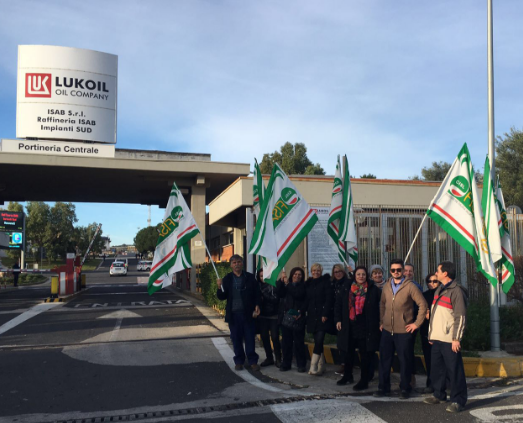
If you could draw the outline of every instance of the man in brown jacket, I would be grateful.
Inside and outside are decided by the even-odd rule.
[[[400,400],[409,398],[411,390],[411,380],[412,368],[411,363],[412,333],[418,329],[425,319],[427,304],[419,288],[404,276],[404,264],[402,259],[392,259],[390,266],[391,278],[383,287],[380,305],[380,327],[382,331],[380,347],[379,385],[374,397],[389,396],[391,387],[390,374],[395,352],[397,352],[400,365]],[[415,320],[414,303],[420,308]]]

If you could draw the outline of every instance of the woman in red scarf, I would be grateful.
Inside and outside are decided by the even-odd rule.
[[[367,389],[369,380],[369,362],[379,348],[380,335],[379,324],[379,305],[381,292],[368,277],[366,266],[357,266],[354,272],[355,280],[347,282],[337,298],[335,308],[335,320],[339,338],[338,345],[345,347],[347,352],[345,360],[345,373],[342,379],[337,382],[338,385],[344,385],[351,381],[352,369],[356,347],[360,355],[361,378],[359,382],[352,388],[357,391]]]

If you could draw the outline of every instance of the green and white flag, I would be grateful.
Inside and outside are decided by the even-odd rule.
[[[468,147],[465,143],[459,153],[427,211],[427,215],[455,240],[458,244],[474,258],[478,270],[493,284],[497,283],[495,268],[491,258],[486,235],[478,188],[475,179]]]
[[[253,177],[253,210],[255,215],[258,216],[260,211],[260,205],[263,204],[264,195],[265,191],[265,187],[263,181],[262,174],[258,163],[255,158],[255,165]]]
[[[349,256],[355,263],[358,258],[357,239],[354,221],[351,186],[350,185],[350,174],[348,168],[348,162],[346,156],[344,158],[344,178],[342,176],[340,160],[338,155],[337,163],[332,192],[331,205],[329,213],[327,232],[333,245],[338,253],[338,257],[342,262],[346,261],[347,246],[349,249]]]
[[[490,253],[493,263],[497,262],[502,258],[501,241],[499,227],[500,217],[498,208],[496,201],[488,154],[487,156],[484,168],[484,172],[482,198],[482,209],[485,221],[486,232]]]
[[[295,250],[316,223],[318,219],[316,214],[304,199],[278,164],[275,164],[269,182],[251,243],[249,253],[264,257],[264,281],[275,286],[279,274]]]
[[[355,225],[353,206],[353,200],[351,187],[349,167],[348,163],[347,156],[344,156],[343,191],[343,203],[342,212],[340,216],[339,237],[339,241],[345,242],[347,252],[351,259],[356,263],[358,259],[357,236]]]
[[[509,231],[509,227],[505,205],[500,183],[498,177],[495,191],[496,195],[496,202],[499,212],[500,217],[499,226],[499,230],[501,238],[502,257],[498,264],[501,269],[501,275],[502,289],[504,293],[508,293],[515,281],[515,270],[512,253],[510,232]]]
[[[346,250],[345,243],[339,240],[339,235],[340,217],[342,213],[343,201],[343,184],[341,172],[341,165],[339,155],[337,159],[336,169],[334,177],[334,181],[332,190],[331,203],[328,220],[327,232],[330,238],[330,242],[334,247],[338,254],[340,261],[344,262],[346,258]]]
[[[172,276],[177,272],[192,267],[190,255],[190,240],[199,233],[198,227],[181,193],[174,182],[164,216],[162,225],[159,230],[159,234],[149,278],[148,287],[148,291],[150,295],[159,290],[172,284]]]

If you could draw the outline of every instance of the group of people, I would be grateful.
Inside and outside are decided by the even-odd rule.
[[[423,401],[428,404],[437,404],[446,400],[446,384],[450,381],[451,393],[448,411],[457,412],[462,410],[467,400],[467,391],[460,344],[465,326],[466,306],[466,293],[455,280],[456,270],[454,263],[446,261],[439,264],[436,272],[426,276],[427,291],[414,281],[414,267],[397,258],[390,261],[390,279],[385,278],[381,265],[371,265],[370,274],[365,266],[350,267],[339,264],[334,265],[331,275],[324,272],[320,263],[311,265],[311,277],[307,278],[303,269],[299,267],[292,268],[288,277],[283,271],[275,287],[264,282],[262,269],[255,276],[244,271],[242,256],[235,255],[230,260],[232,272],[218,281],[217,298],[227,300],[225,319],[229,323],[234,351],[235,369],[239,371],[247,367],[257,371],[259,357],[255,350],[255,335],[258,327],[266,355],[261,367],[276,365],[282,371],[290,371],[294,355],[298,372],[305,373],[308,356],[304,341],[306,331],[313,336],[314,346],[308,373],[319,376],[325,372],[324,343],[326,334],[337,335],[337,345],[344,363],[342,377],[336,384],[354,383],[353,366],[359,352],[360,378],[352,388],[357,391],[367,389],[376,369],[375,354],[379,350],[379,385],[374,397],[390,396],[391,386],[390,375],[394,358],[397,354],[400,366],[400,399],[410,398],[415,371],[414,346],[416,335],[420,334],[427,372],[427,383],[424,393],[433,393]]]

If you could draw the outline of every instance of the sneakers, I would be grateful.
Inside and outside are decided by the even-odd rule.
[[[256,364],[251,364],[250,367],[251,370],[254,371],[258,371],[260,370],[260,366],[259,365],[255,363]]]
[[[238,371],[240,371],[244,369],[244,366],[241,364],[236,364],[235,366],[235,370]]]
[[[464,407],[461,405],[457,403],[451,403],[448,407],[447,405],[446,411],[453,413],[457,413],[463,411]]]
[[[375,397],[381,397],[390,396],[390,391],[385,391],[382,389],[378,389],[378,391],[374,392],[373,395]]]
[[[271,365],[274,365],[274,360],[271,358],[267,358],[260,364],[262,368],[263,367],[267,367]]]
[[[442,403],[443,401],[433,396],[429,396],[431,397],[424,398],[423,402],[427,404],[433,405]]]
[[[399,395],[399,399],[405,400],[406,399],[410,398],[410,392],[405,390],[401,390],[400,394]]]

